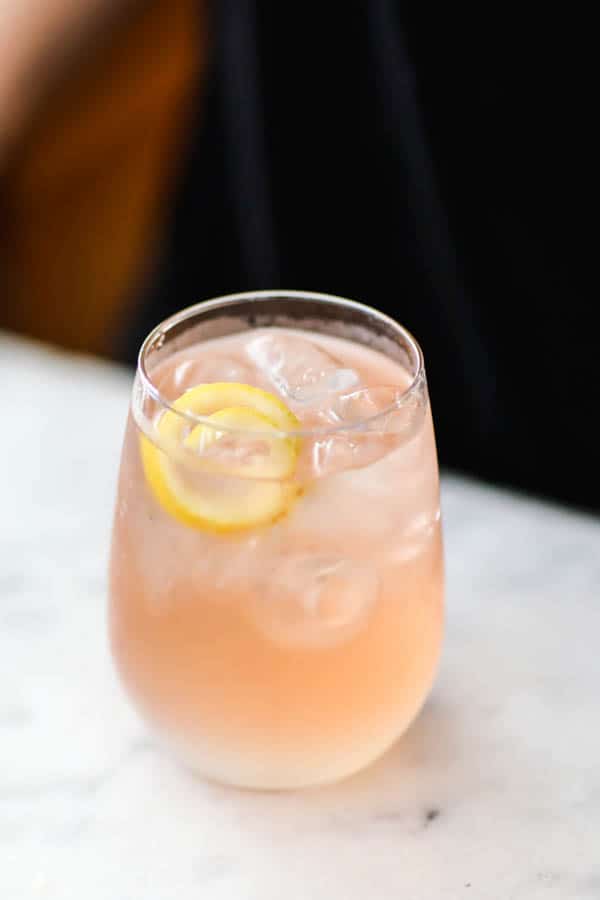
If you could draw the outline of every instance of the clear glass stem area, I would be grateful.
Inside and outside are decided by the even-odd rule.
[[[184,762],[210,779],[260,789],[296,788],[340,779],[362,768],[384,752],[410,724],[430,691],[439,656],[443,626],[443,565],[436,452],[421,351],[412,337],[392,320],[360,304],[323,295],[261,291],[198,304],[158,326],[142,346],[123,451],[111,554],[110,623],[113,654],[128,694],[153,729]]]

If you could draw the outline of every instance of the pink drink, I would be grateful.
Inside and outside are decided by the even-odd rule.
[[[443,569],[436,451],[424,377],[383,353],[357,342],[312,331],[264,328],[204,340],[163,354],[149,375],[162,400],[152,398],[138,375],[124,446],[115,519],[111,569],[111,631],[113,650],[123,681],[137,706],[165,741],[192,767],[218,781],[259,788],[292,788],[338,779],[361,768],[385,751],[414,719],[431,686],[439,656],[443,623]],[[228,381],[256,386],[278,396],[300,421],[302,434],[293,476],[294,498],[273,521],[219,534],[183,523],[163,506],[143,469],[140,454],[140,425],[153,441],[166,404],[198,384]],[[224,462],[261,451],[245,435],[228,434]],[[208,474],[216,498],[241,479]],[[208,448],[218,460],[219,443]]]

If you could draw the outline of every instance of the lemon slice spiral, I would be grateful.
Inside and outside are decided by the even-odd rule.
[[[272,523],[288,510],[297,494],[297,488],[289,482],[295,471],[299,446],[299,439],[286,436],[286,432],[295,431],[300,423],[290,410],[273,394],[245,384],[226,382],[199,385],[183,393],[161,417],[157,425],[158,447],[142,433],[140,439],[141,457],[146,480],[155,498],[170,515],[188,526],[215,532],[232,532]],[[205,417],[206,421],[189,430],[189,422],[180,412],[187,412]]]

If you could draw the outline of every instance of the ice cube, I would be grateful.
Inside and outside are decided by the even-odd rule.
[[[258,594],[253,606],[253,619],[263,634],[280,646],[292,649],[315,649],[332,647],[348,641],[357,634],[367,621],[377,599],[379,590],[379,577],[376,570],[368,564],[339,557],[307,554],[288,558],[272,573],[264,590]]]
[[[347,426],[354,426],[360,424],[369,424],[373,418],[384,414],[386,410],[391,411],[397,408],[402,396],[402,390],[395,386],[378,386],[361,388],[349,393],[345,392],[334,398],[325,413],[333,424]],[[387,422],[380,419],[373,426],[383,431]]]
[[[374,464],[398,446],[395,435],[365,431],[356,433],[341,432],[315,440],[312,446],[312,472],[317,477],[336,474],[351,469],[358,469]]]
[[[403,399],[403,390],[395,386],[373,386],[359,389],[353,392],[341,394],[334,398],[328,407],[323,409],[321,415],[336,431],[315,440],[312,447],[312,463],[314,474],[321,476],[350,469],[362,468],[376,462],[413,436],[422,418],[422,405]]]
[[[382,548],[382,555],[388,565],[403,565],[415,559],[429,548],[437,528],[439,528],[440,512],[439,506],[432,505],[431,508],[422,509],[414,508],[414,515],[410,517],[403,523],[404,527],[398,528],[392,541],[386,543]]]
[[[227,355],[220,355],[210,356],[184,359],[177,363],[175,367],[168,370],[157,379],[157,386],[162,393],[170,399],[176,399],[185,391],[199,384],[222,382],[234,382],[246,384],[252,384],[254,380],[254,374],[250,366],[243,361]]]
[[[359,383],[359,376],[353,369],[344,367],[340,361],[310,341],[295,336],[266,334],[255,337],[246,345],[246,352],[255,365],[288,402],[304,405],[318,405],[338,393],[348,391]]]
[[[213,559],[212,567],[215,586],[218,590],[225,590],[233,588],[246,592],[252,592],[254,583],[265,563],[260,551],[264,536],[260,534],[249,536],[235,537],[224,546],[212,553]]]

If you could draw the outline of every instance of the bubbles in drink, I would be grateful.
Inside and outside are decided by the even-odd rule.
[[[298,555],[283,560],[270,576],[263,593],[258,594],[253,604],[252,617],[262,633],[280,646],[291,648],[323,648],[335,646],[348,641],[363,627],[377,598],[379,587],[379,579],[376,571],[369,564],[339,557],[322,555]]]
[[[265,334],[251,339],[246,345],[246,352],[251,360],[268,380],[288,402],[303,405],[318,406],[335,394],[350,390],[359,383],[359,377],[356,371],[346,367],[334,357],[308,340],[291,335],[279,335]]]

